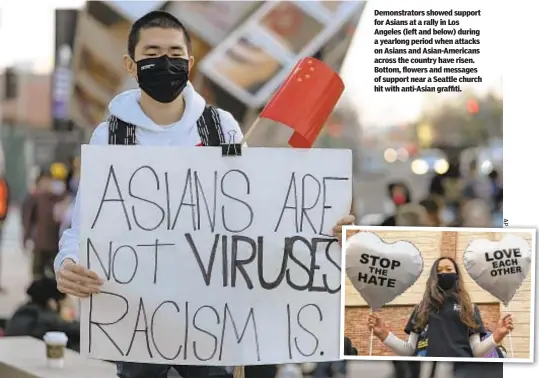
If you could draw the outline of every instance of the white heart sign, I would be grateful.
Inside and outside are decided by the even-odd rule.
[[[522,284],[530,270],[532,257],[530,245],[521,237],[514,235],[508,235],[499,241],[492,241],[485,239],[480,239],[472,241],[465,250],[464,255],[464,265],[471,278],[482,288],[501,301],[507,306],[514,296],[516,292]]]
[[[420,252],[415,245],[407,241],[400,241],[393,243],[387,243],[375,234],[370,232],[360,232],[347,239],[346,256],[346,273],[355,288],[373,310],[377,310],[403,293],[415,283],[422,273],[423,267],[423,259]]]

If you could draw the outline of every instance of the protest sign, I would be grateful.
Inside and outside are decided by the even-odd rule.
[[[368,232],[359,232],[347,239],[346,254],[346,273],[354,287],[360,294],[373,310],[377,310],[403,293],[415,283],[423,271],[423,261],[420,251],[411,243],[407,241],[399,241],[395,243],[387,243],[374,233]]]
[[[527,241],[520,237],[515,235],[508,235],[499,241],[492,241],[485,239],[478,239],[471,242],[467,247],[464,253],[464,265],[470,276],[479,286],[500,300],[507,306],[525,279],[531,267],[531,249]]]
[[[109,360],[170,364],[211,365],[244,365],[331,360],[339,360],[340,330],[341,251],[331,231],[338,220],[349,213],[351,204],[351,154],[349,150],[248,148],[242,151],[242,156],[222,156],[221,148],[128,147],[122,146],[82,146],[81,205],[81,262],[104,278],[105,282],[100,293],[82,301],[81,332],[81,352],[90,357]]]

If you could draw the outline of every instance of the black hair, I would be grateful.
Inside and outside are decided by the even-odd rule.
[[[159,28],[176,29],[182,31],[187,47],[189,54],[191,50],[191,38],[186,28],[178,19],[168,12],[160,11],[151,11],[134,22],[129,33],[127,50],[130,57],[134,59],[136,45],[138,44],[140,36],[140,31],[151,28]]]
[[[437,312],[442,306],[448,294],[444,292],[438,283],[438,266],[442,260],[447,260],[451,262],[454,268],[458,278],[456,284],[451,293],[451,296],[454,296],[461,308],[460,317],[461,322],[473,330],[478,330],[478,325],[475,321],[474,314],[475,308],[468,292],[465,288],[464,280],[459,278],[462,277],[461,270],[454,258],[447,256],[443,256],[436,259],[430,271],[426,284],[426,289],[423,298],[417,307],[414,331],[416,332],[423,329],[428,324],[429,313],[433,311]]]
[[[434,200],[430,198],[426,198],[420,202],[420,205],[425,208],[426,212],[430,214],[438,213],[439,211],[439,207],[438,203]]]
[[[58,301],[64,299],[66,295],[58,291],[57,286],[56,280],[49,278],[42,278],[32,282],[30,286],[27,289],[27,294],[30,298],[32,302],[41,306],[46,307],[47,302],[51,299]]]

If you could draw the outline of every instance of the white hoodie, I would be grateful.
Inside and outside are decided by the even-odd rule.
[[[109,112],[123,121],[136,125],[136,137],[137,143],[143,145],[192,147],[200,144],[201,140],[198,133],[197,121],[202,114],[206,104],[204,99],[196,92],[189,82],[183,92],[185,100],[185,111],[181,119],[176,123],[165,126],[157,125],[144,113],[139,104],[140,90],[132,90],[124,92],[115,97],[109,105]],[[78,194],[77,195],[70,228],[64,231],[59,243],[59,252],[55,259],[54,266],[56,272],[65,258],[69,258],[79,263],[79,240],[80,206]],[[237,122],[229,112],[218,109],[222,130],[226,139],[228,134],[234,137],[234,142],[238,143],[244,138]],[[108,145],[108,123],[103,121],[94,131],[89,144],[102,145]]]

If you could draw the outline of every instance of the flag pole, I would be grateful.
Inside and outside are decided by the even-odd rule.
[[[255,121],[254,121],[252,125],[244,136],[240,144],[242,144],[243,145],[252,134],[252,133],[256,128],[261,121],[261,117],[257,117]]]

